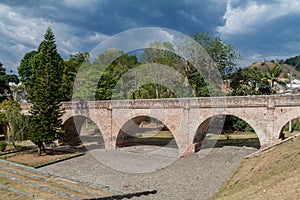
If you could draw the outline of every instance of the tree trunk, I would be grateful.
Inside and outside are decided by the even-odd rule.
[[[46,154],[46,150],[43,142],[41,142],[42,149],[45,154]]]
[[[37,141],[38,150],[38,154],[37,152],[38,156],[41,156],[41,146],[42,148],[40,140],[38,143]]]
[[[37,142],[38,150],[38,154],[37,152],[38,156],[40,156],[42,155],[42,150],[46,155],[46,150],[43,142],[42,141],[38,141],[40,142]]]
[[[160,98],[159,97],[159,94],[158,87],[156,84],[155,87],[156,99]]]

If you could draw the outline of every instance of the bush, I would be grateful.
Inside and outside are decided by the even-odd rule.
[[[293,128],[292,126],[293,130],[295,130],[299,131],[300,129],[300,122],[295,122],[297,123],[293,124]]]
[[[3,152],[6,148],[8,144],[6,143],[8,142],[0,141],[0,151]]]
[[[15,148],[17,151],[22,151],[27,149],[27,147],[19,145],[16,145]]]

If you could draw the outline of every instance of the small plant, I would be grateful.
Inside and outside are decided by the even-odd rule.
[[[295,122],[297,123],[293,124],[293,130],[295,130],[299,131],[300,129],[300,122]]]
[[[136,133],[135,136],[141,138],[139,137],[143,137],[143,134],[141,133]]]
[[[8,144],[7,142],[1,141],[0,142],[0,151],[3,152],[6,148]]]
[[[231,135],[227,133],[225,133],[225,136],[226,140],[230,140],[231,139]]]
[[[17,151],[22,151],[27,149],[27,147],[19,145],[16,145],[15,148]]]

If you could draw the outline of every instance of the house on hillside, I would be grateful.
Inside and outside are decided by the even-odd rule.
[[[291,82],[286,84],[287,88],[286,92],[288,93],[293,92],[291,93],[296,93],[300,92],[300,80],[296,79],[293,79]]]

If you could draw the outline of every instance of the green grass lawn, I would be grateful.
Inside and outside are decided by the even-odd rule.
[[[299,199],[300,195],[300,169],[299,165],[300,161],[300,137],[277,146],[270,150],[264,152],[258,156],[246,159],[241,163],[240,167],[227,181],[213,199],[215,200],[220,199],[229,200],[236,199],[234,200],[245,199],[279,199],[277,200],[286,199]]]

